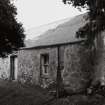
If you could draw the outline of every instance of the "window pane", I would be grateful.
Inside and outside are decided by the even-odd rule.
[[[49,64],[49,54],[41,54],[41,65],[42,73],[44,74],[48,74],[49,66],[48,68]]]

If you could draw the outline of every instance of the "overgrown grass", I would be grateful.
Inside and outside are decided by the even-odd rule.
[[[65,98],[61,98],[53,101],[50,103],[45,105],[105,105],[105,97],[104,97],[100,95],[87,96],[83,95],[72,95],[74,96],[69,96]]]
[[[13,82],[0,80],[0,105],[41,105],[51,99],[52,97],[48,95],[48,94],[47,90],[40,88],[42,87],[36,86],[32,86],[22,85],[16,82]]]
[[[26,85],[22,85],[16,82],[13,82],[0,80],[0,105],[105,105],[105,97],[103,95],[95,93],[95,94],[88,95],[78,94],[73,95],[57,99],[55,98],[57,97],[54,97],[50,95],[49,95],[48,91],[38,86],[30,85],[32,86]]]

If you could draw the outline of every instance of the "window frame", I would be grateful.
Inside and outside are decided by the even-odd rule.
[[[44,54],[40,54],[41,66],[41,70],[43,75],[48,75],[49,73],[49,53],[42,53]],[[46,68],[47,66],[47,70]]]

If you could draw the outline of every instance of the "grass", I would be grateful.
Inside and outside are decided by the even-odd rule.
[[[46,105],[105,105],[105,97],[98,95],[89,96],[81,95],[72,95],[74,96],[69,96],[65,98],[61,98],[57,100],[55,100],[51,102],[48,104]]]
[[[16,82],[12,82],[8,81],[0,80],[0,105],[105,105],[105,97],[101,95],[97,94],[89,95],[78,94],[70,96],[68,96],[64,98],[57,99],[48,94],[48,91],[38,86],[32,86],[26,85],[22,85]]]
[[[47,90],[40,88],[42,87],[36,86],[30,86],[22,85],[16,82],[13,82],[0,80],[0,105],[41,105],[51,99],[52,99],[52,97],[48,95],[48,94]]]

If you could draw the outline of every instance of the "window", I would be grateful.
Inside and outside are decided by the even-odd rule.
[[[48,74],[49,66],[49,54],[41,54],[41,66],[42,74]]]

